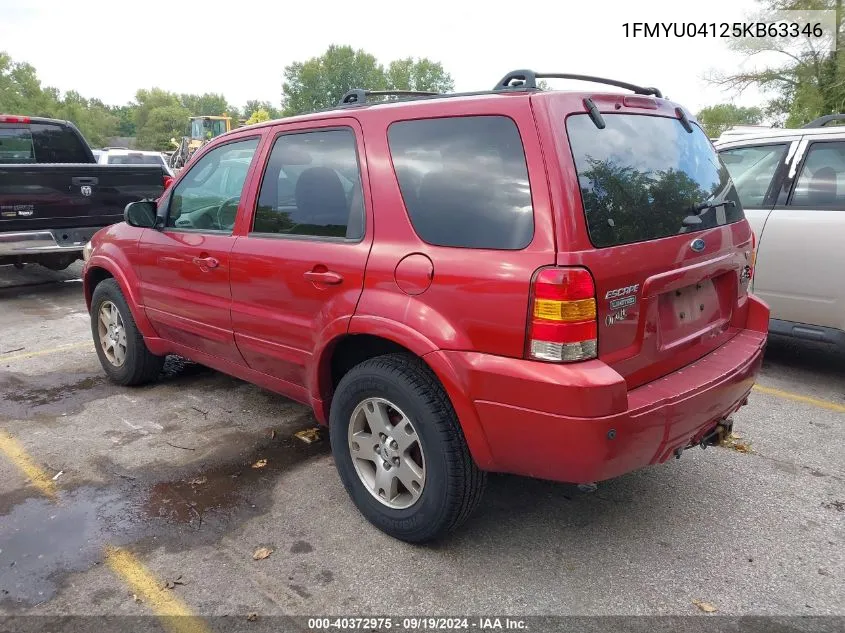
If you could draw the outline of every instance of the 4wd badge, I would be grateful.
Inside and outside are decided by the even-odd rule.
[[[88,185],[83,185],[85,186],[81,186],[80,191],[82,195],[88,197],[92,195],[92,187]]]

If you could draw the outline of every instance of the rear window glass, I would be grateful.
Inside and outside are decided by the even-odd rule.
[[[108,164],[133,164],[162,165],[163,161],[160,156],[139,154],[129,154],[125,155],[108,155]]]
[[[21,163],[34,162],[33,144],[31,134],[28,128],[20,127],[16,128],[12,127],[0,127],[0,163]]]
[[[49,124],[32,123],[30,127],[34,146],[35,160],[39,163],[92,163],[92,157],[83,145],[79,136],[69,129],[57,125]]]
[[[728,171],[699,127],[693,123],[693,133],[687,133],[678,119],[654,116],[614,114],[603,115],[607,127],[599,130],[587,114],[576,114],[567,119],[567,130],[577,172],[590,238],[595,247],[604,247],[643,241],[703,230],[739,221],[744,217],[740,202]]]
[[[423,241],[440,246],[493,249],[522,249],[530,243],[533,235],[533,211],[524,150],[515,122],[504,116],[474,116],[430,119],[398,122],[391,125],[388,132],[389,145],[400,189],[414,229]]]

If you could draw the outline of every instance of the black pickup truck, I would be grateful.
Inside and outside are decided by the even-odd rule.
[[[170,178],[159,165],[98,165],[91,149],[77,128],[71,122],[42,118],[0,114],[0,265],[35,263],[57,270],[63,269],[82,256],[82,249],[98,229],[123,220],[123,210],[129,202],[160,197]]]

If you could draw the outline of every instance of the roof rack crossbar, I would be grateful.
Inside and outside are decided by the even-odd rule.
[[[377,90],[373,91],[360,89],[353,89],[346,92],[338,102],[338,106],[353,104],[363,104],[368,102],[367,96],[405,96],[410,97],[435,96],[441,94],[436,92],[428,91],[402,90]]]
[[[825,127],[828,123],[836,121],[845,121],[845,114],[831,114],[829,115],[825,115],[814,120],[802,126],[802,129],[820,128]]]
[[[537,89],[537,80],[546,78],[578,80],[609,85],[629,90],[637,94],[646,95],[652,95],[658,98],[663,98],[662,92],[658,89],[653,87],[644,87],[629,83],[606,78],[584,75],[561,73],[540,73],[530,70],[523,69],[510,72],[501,79],[494,88],[494,92],[535,90]]]

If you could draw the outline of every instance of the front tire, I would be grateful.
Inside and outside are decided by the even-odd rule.
[[[134,320],[133,316],[117,282],[113,279],[105,279],[94,288],[91,304],[91,327],[97,353],[102,366],[111,381],[126,386],[143,384],[154,380],[161,372],[165,358],[154,355],[148,350]]]
[[[453,530],[466,520],[481,500],[487,474],[479,470],[472,459],[457,417],[445,391],[429,368],[420,360],[409,355],[391,354],[370,359],[354,367],[341,380],[333,397],[330,414],[330,435],[333,455],[339,475],[350,497],[367,520],[390,536],[404,541],[418,543],[434,540]]]

